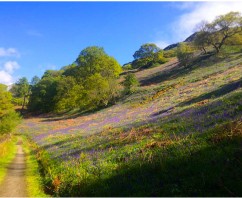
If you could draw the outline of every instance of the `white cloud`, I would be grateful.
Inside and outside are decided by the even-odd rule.
[[[8,85],[11,85],[13,82],[14,81],[12,76],[10,74],[3,70],[0,70],[0,83]]]
[[[165,41],[161,41],[163,40],[159,41],[152,42],[155,43],[159,48],[163,49],[169,45],[171,43],[169,43]]]
[[[0,73],[0,83],[8,85],[13,84],[15,79],[13,75],[14,71],[19,68],[20,68],[20,65],[15,61],[8,61],[4,63],[1,68]]]
[[[175,43],[183,41],[193,33],[196,31],[195,28],[201,21],[205,20],[209,22],[215,19],[216,16],[222,15],[227,13],[231,11],[237,11],[242,13],[242,1],[232,1],[222,2],[216,1],[208,2],[210,1],[200,2],[191,2],[180,2],[172,3],[172,7],[178,9],[184,13],[178,17],[175,21],[171,23],[169,31],[164,32],[164,30],[160,31],[156,31],[154,38],[154,42],[158,46],[162,48]]]
[[[12,74],[14,70],[18,69],[20,67],[18,63],[15,61],[7,61],[4,65],[4,70],[10,74]]]
[[[8,56],[20,57],[20,53],[16,50],[18,49],[13,48],[9,48],[5,49],[6,48],[0,48],[0,57],[10,57]]]
[[[225,14],[231,11],[237,11],[242,12],[242,2],[240,1],[235,1],[231,2],[200,2],[193,4],[189,4],[189,11],[181,16],[180,15],[179,19],[172,24],[173,38],[174,41],[177,42],[182,41],[193,33],[195,28],[197,24],[203,20],[209,21],[210,22],[215,19],[216,16],[220,15]],[[186,3],[184,7],[186,7],[188,4]]]

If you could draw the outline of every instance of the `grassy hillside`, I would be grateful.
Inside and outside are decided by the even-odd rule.
[[[39,160],[47,192],[59,196],[242,196],[242,182],[241,160],[242,120],[242,53],[228,53],[222,57],[209,55],[198,57],[188,69],[180,66],[175,58],[160,66],[153,68],[134,72],[141,84],[135,93],[128,95],[113,106],[94,112],[90,112],[85,114],[71,113],[57,117],[47,115],[25,119],[19,130],[30,137],[33,141],[33,147]]]

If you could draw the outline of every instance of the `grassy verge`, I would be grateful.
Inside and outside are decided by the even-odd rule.
[[[16,144],[17,138],[15,136],[9,135],[4,135],[0,137],[2,141],[0,144],[0,183],[2,182],[5,176],[7,171],[7,167],[8,165],[13,159],[16,153]]]
[[[26,154],[26,163],[27,167],[26,172],[27,190],[29,196],[32,197],[46,197],[49,196],[45,194],[44,191],[43,187],[42,178],[39,171],[39,166],[35,156],[31,149],[32,145],[31,144],[26,137],[23,137],[23,145],[24,151]]]

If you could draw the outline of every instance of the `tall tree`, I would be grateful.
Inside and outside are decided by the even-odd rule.
[[[41,79],[37,76],[34,76],[31,80],[31,84],[30,82],[31,86],[35,86],[40,80]]]
[[[209,44],[209,40],[208,38],[209,34],[206,31],[207,27],[206,27],[208,23],[207,21],[202,21],[197,25],[196,30],[197,28],[197,32],[194,39],[193,44],[198,48],[202,50],[205,54],[207,53],[206,48],[207,47],[208,47],[210,43]]]
[[[153,43],[147,43],[145,44],[144,44],[139,48],[140,49],[136,51],[133,56],[135,60],[137,59],[150,57],[154,55],[156,53],[160,51],[161,49],[158,47]]]
[[[65,67],[58,71],[48,70],[46,71],[40,80],[31,90],[31,94],[28,107],[33,111],[48,112],[53,111],[60,112],[76,108],[85,109],[92,109],[100,106],[104,106],[113,101],[117,97],[118,87],[117,79],[122,69],[118,62],[112,57],[106,54],[103,48],[95,46],[89,47],[83,49],[74,63]]]
[[[80,77],[84,79],[88,78],[88,77],[97,73],[101,74],[101,76],[107,78],[109,77],[114,78],[118,77],[121,71],[122,71],[121,67],[117,61],[112,57],[106,54],[103,48],[95,46],[90,46],[92,47],[88,47],[81,51],[81,52],[76,61],[77,65],[78,66],[73,68],[76,70],[76,74],[80,79]]]
[[[56,103],[55,98],[55,97],[57,93],[57,85],[60,78],[60,76],[58,76],[54,77],[50,75],[46,75],[46,76],[41,78],[41,79],[36,85],[32,87],[28,105],[29,110],[34,111],[44,112],[48,112],[53,111]]]
[[[10,90],[12,93],[14,97],[21,98],[22,100],[22,112],[23,110],[26,105],[26,101],[29,95],[29,87],[30,89],[28,81],[26,77],[22,77],[24,78],[20,78],[13,86]]]
[[[82,84],[86,94],[86,100],[84,103],[88,104],[89,107],[93,105],[97,107],[100,106],[105,106],[117,96],[117,84],[116,82],[118,77],[122,70],[122,69],[118,62],[112,57],[107,54],[106,53],[103,48],[95,46],[91,46],[86,48],[82,50],[76,61],[77,66],[72,68],[75,70],[76,77],[80,84]]]
[[[199,31],[197,39],[195,39],[195,44],[198,43],[199,45],[204,42],[206,44],[212,45],[213,47],[216,51],[216,54],[220,52],[221,48],[226,42],[227,41],[234,36],[242,32],[242,17],[240,13],[238,12],[230,12],[226,14],[218,16],[213,22],[203,24],[203,28]]]

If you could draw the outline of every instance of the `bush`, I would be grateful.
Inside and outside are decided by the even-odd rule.
[[[178,47],[177,48],[177,57],[181,65],[185,66],[186,68],[189,65],[192,60],[194,56],[194,49],[189,45],[184,43],[180,43]]]
[[[152,66],[157,63],[162,64],[166,63],[168,61],[164,56],[163,51],[159,51],[158,53],[154,54],[154,57],[152,62]]]
[[[6,114],[0,118],[0,134],[8,133],[12,131],[20,122],[21,121],[21,117],[20,117],[19,113],[18,113],[14,111],[11,111],[7,114]]]
[[[124,70],[131,70],[132,68],[132,66],[129,62],[128,64],[124,64],[122,68]]]
[[[131,65],[133,69],[140,68],[138,69],[148,68],[160,65],[161,64],[163,64],[168,61],[163,55],[163,51],[161,50],[147,57],[137,59],[132,62]]]
[[[147,57],[145,58],[141,58],[133,61],[132,64],[131,63],[133,69],[143,68],[147,68],[151,66],[152,64],[153,58],[151,57]]]
[[[124,87],[124,91],[126,94],[131,93],[133,92],[135,88],[139,85],[139,82],[136,77],[133,73],[129,73],[129,74],[125,76],[125,80],[124,80],[123,84],[125,88]]]
[[[171,58],[176,56],[177,55],[175,50],[171,49],[172,50],[167,50],[163,52],[163,56],[166,58]]]

